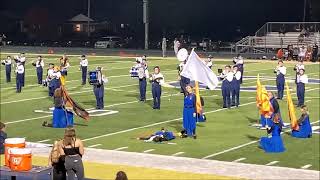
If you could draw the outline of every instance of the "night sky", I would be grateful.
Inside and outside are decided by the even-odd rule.
[[[267,21],[302,21],[303,15],[303,4],[304,0],[149,0],[150,4],[150,32],[151,38],[158,38],[165,34],[172,37],[175,33],[184,33],[194,38],[209,37],[215,39],[228,40],[236,34],[236,28],[240,27],[242,36],[252,34]],[[0,10],[10,12],[25,19],[31,18],[36,15],[30,15],[30,12],[38,11],[38,17],[39,21],[59,23],[63,22],[80,13],[87,14],[87,0],[1,0]],[[116,24],[124,23],[125,24],[130,24],[137,34],[143,34],[142,13],[142,0],[91,0],[91,17],[95,20],[99,21],[106,20]],[[320,21],[320,0],[309,0],[312,8],[307,19],[310,21]]]

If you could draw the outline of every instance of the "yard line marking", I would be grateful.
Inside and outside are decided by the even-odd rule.
[[[279,163],[279,161],[273,161],[271,162],[268,163],[264,165],[269,166]]]
[[[5,122],[5,124],[12,124],[21,122],[30,121],[38,119],[41,119],[53,116],[51,115],[46,115],[48,116],[43,116],[39,117],[26,119],[13,121]]]
[[[226,150],[216,153],[203,157],[202,159],[206,159],[217,156],[218,155],[223,154],[227,152],[233,151],[234,150],[239,149],[248,145],[258,142],[258,140],[254,141],[253,141],[240,145]]]
[[[173,156],[178,156],[185,153],[186,152],[177,152],[177,153],[170,155]]]
[[[37,141],[37,143],[41,143],[50,141],[52,139],[44,139],[46,140]]]
[[[312,165],[311,164],[307,164],[307,165],[301,167],[301,169],[307,169],[311,167]]]
[[[127,147],[122,147],[114,149],[114,151],[118,151],[129,148]]]
[[[239,162],[245,160],[247,158],[240,158],[238,159],[231,162]]]
[[[98,147],[96,146],[101,146],[103,144],[96,144],[88,146],[89,148]]]
[[[308,100],[306,101],[304,102],[306,103],[311,101],[312,100]]]
[[[182,118],[177,118],[175,119],[169,120],[155,123],[143,126],[141,126],[133,128],[128,129],[106,134],[93,137],[84,139],[81,141],[88,141],[101,138],[110,136],[124,133],[136,130],[150,127],[163,124],[180,120],[182,120]],[[212,111],[209,111],[203,114],[208,114],[225,110],[229,110],[226,108],[223,108]],[[256,101],[252,102],[251,102],[239,105],[239,107],[249,105],[257,102],[254,102]],[[231,109],[235,108],[236,107],[231,107]],[[136,100],[135,102],[137,102]]]
[[[148,153],[154,151],[156,149],[151,149],[143,151],[143,153]]]

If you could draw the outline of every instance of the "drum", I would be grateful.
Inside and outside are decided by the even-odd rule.
[[[133,66],[129,72],[130,72],[130,76],[133,78],[138,78],[139,76],[139,69],[135,66]]]
[[[9,156],[10,158],[9,149],[12,148],[25,148],[25,138],[9,138],[5,139],[5,145],[4,143],[5,149],[5,165],[8,166],[9,166]]]
[[[9,151],[10,155],[9,162],[9,168],[13,171],[27,171],[31,170],[32,166],[32,154],[31,149],[23,148],[10,148]]]
[[[94,85],[98,84],[98,80],[97,71],[89,71],[89,83],[90,85]]]

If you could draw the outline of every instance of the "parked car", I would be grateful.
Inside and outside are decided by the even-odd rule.
[[[105,36],[107,37],[103,37],[94,44],[94,47],[97,48],[115,48],[120,46],[120,44],[121,38],[117,36]]]

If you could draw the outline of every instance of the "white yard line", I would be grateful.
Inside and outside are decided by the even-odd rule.
[[[307,169],[311,167],[312,165],[311,164],[307,164],[307,165],[301,167],[301,169]]]
[[[98,147],[96,146],[101,146],[103,144],[96,144],[88,146],[89,148]]]
[[[37,143],[42,143],[50,141],[52,139],[44,139],[46,140],[37,141]]]
[[[5,124],[13,124],[21,122],[32,121],[33,120],[47,118],[53,116],[51,115],[46,115],[48,116],[44,116],[33,118],[25,119],[13,121],[5,122]]]
[[[177,153],[170,155],[173,156],[178,156],[185,153],[186,152],[177,152]]]
[[[154,151],[156,149],[151,149],[143,151],[143,153],[148,153]]]
[[[270,162],[264,165],[269,166],[274,165],[280,162],[278,161],[274,161]]]
[[[123,150],[129,148],[127,147],[122,147],[114,149],[116,151],[118,151]]]
[[[238,159],[237,159],[231,162],[239,162],[245,160],[247,158],[240,158]]]
[[[83,141],[88,141],[101,138],[110,136],[124,133],[136,130],[145,128],[154,126],[163,124],[180,120],[182,120],[182,118],[178,118],[170,120],[155,123],[143,126],[141,126],[124,130],[111,133],[109,133],[102,135],[97,136],[89,138],[83,139]],[[228,110],[227,108],[223,108],[212,111],[209,111],[204,114],[208,114],[221,111]],[[254,102],[256,101],[252,102],[251,102],[239,105],[239,107],[249,105],[257,102]],[[235,107],[231,107],[231,109],[233,108]]]

